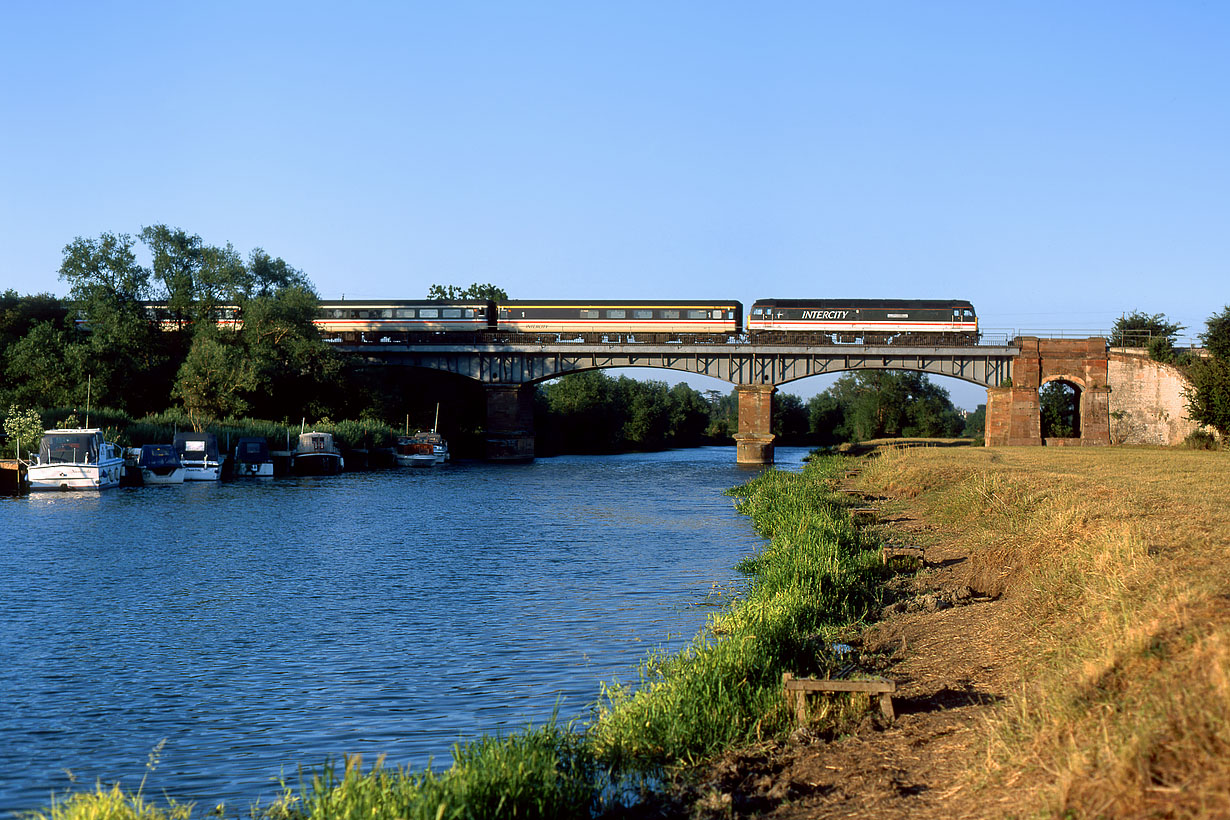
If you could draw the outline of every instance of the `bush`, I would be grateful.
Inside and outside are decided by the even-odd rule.
[[[1184,440],[1182,446],[1187,449],[1200,450],[1221,450],[1221,443],[1215,435],[1205,430],[1196,430],[1189,434]]]

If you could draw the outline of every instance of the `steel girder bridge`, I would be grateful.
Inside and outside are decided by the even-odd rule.
[[[858,370],[909,370],[961,379],[987,387],[998,387],[1011,377],[1012,361],[1020,349],[1007,346],[936,347],[850,346],[803,347],[736,344],[551,343],[507,345],[406,345],[384,344],[347,345],[334,348],[379,365],[427,368],[456,374],[490,385],[525,385],[587,370],[638,367],[659,368],[707,376],[739,385],[780,385],[811,376]]]
[[[844,346],[800,347],[772,345],[720,344],[556,343],[534,344],[408,345],[390,344],[339,345],[337,349],[377,366],[433,369],[469,378],[484,385],[487,404],[487,456],[491,460],[524,461],[534,458],[533,384],[569,374],[592,370],[640,367],[664,369],[712,377],[737,386],[740,431],[735,435],[738,463],[764,464],[773,462],[772,398],[777,386],[812,376],[859,370],[909,370],[956,378],[991,388],[1010,382],[1014,358],[1020,353],[1019,347],[999,346],[944,347]]]

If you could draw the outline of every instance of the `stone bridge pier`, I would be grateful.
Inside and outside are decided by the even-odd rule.
[[[754,465],[772,464],[774,460],[774,435],[771,430],[772,410],[772,398],[777,386],[769,384],[743,384],[736,387],[738,402],[738,431],[735,435],[737,464]]]
[[[1110,428],[1107,344],[1105,338],[1071,339],[1021,337],[1014,344],[1021,352],[1013,359],[1011,386],[989,388],[986,415],[986,442],[987,446],[1050,445],[1110,445]],[[1075,438],[1042,440],[1039,389],[1051,381],[1063,382],[1075,389],[1078,406],[1079,436]]]

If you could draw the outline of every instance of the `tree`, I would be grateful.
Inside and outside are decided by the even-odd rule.
[[[668,439],[671,446],[688,447],[697,446],[703,443],[709,422],[709,405],[702,394],[681,381],[671,389],[668,396],[670,409]]]
[[[197,431],[203,430],[206,420],[242,416],[249,410],[248,396],[256,392],[260,386],[256,365],[249,356],[238,335],[227,329],[219,330],[216,326],[204,328],[194,335],[191,348],[179,372],[173,393],[180,401]]]
[[[786,393],[778,393],[773,400],[771,428],[776,438],[782,442],[803,441],[809,433],[809,418],[808,409],[797,395]]]
[[[1050,381],[1039,390],[1041,431],[1044,438],[1071,438],[1079,435],[1079,422],[1075,388],[1061,381]]]
[[[147,318],[142,301],[150,296],[150,272],[137,264],[130,235],[104,233],[97,239],[77,238],[64,249],[60,277],[70,282],[70,296],[85,316],[88,330],[83,344],[73,347],[78,379],[90,373],[102,404],[142,413],[163,408],[170,387],[169,379],[162,378],[166,357],[158,329]]]
[[[83,403],[86,397],[86,377],[77,371],[81,363],[87,359],[80,350],[84,343],[74,339],[75,331],[65,331],[51,321],[37,323],[29,332],[6,351],[4,372],[8,399],[19,404],[39,406],[47,408],[70,406]]]
[[[1230,306],[1225,306],[1221,313],[1215,314],[1206,320],[1206,332],[1200,335],[1202,343],[1207,350],[1213,355],[1226,360],[1230,360]]]
[[[449,301],[472,299],[492,300],[497,302],[507,300],[509,296],[505,290],[492,284],[481,284],[475,283],[466,288],[450,285],[431,284],[426,298],[434,300],[451,300]]]
[[[1138,311],[1134,311],[1117,319],[1112,327],[1110,347],[1147,347],[1152,338],[1164,337],[1173,345],[1178,333],[1186,327],[1167,320],[1164,314],[1147,314]]]
[[[189,235],[180,228],[171,229],[164,225],[143,227],[140,236],[152,254],[152,275],[162,286],[154,295],[166,301],[168,308],[178,321],[195,323],[198,327],[216,321],[218,308],[225,304],[235,304],[252,291],[252,277],[239,255],[229,244],[224,247],[207,246],[199,235]]]
[[[986,408],[986,404],[979,404],[974,412],[968,414],[966,418],[962,436],[978,439],[982,439],[985,434]]]
[[[28,453],[38,444],[44,431],[44,427],[39,413],[31,408],[24,410],[16,405],[11,405],[3,426],[4,432],[16,446],[16,457],[20,459],[22,450]]]
[[[1195,357],[1188,363],[1186,374],[1192,387],[1184,393],[1189,417],[1194,421],[1214,428],[1224,435],[1230,435],[1230,306],[1226,306],[1221,313],[1212,315],[1206,322],[1206,332],[1200,336],[1209,353],[1209,357]]]

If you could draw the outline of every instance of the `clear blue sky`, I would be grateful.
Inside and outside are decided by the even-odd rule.
[[[985,328],[1099,330],[1128,310],[1162,312],[1197,332],[1230,298],[1230,5],[1216,2],[919,2],[326,3],[5,3],[0,13],[0,288],[66,293],[57,273],[63,247],[74,238],[165,223],[246,253],[259,246],[308,273],[324,298],[422,298],[431,283],[493,282],[520,298],[836,297],[966,298],[975,303]],[[944,379],[960,405],[982,400]]]

